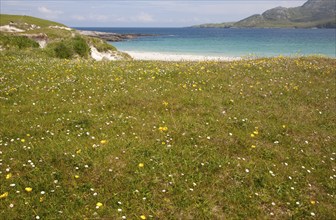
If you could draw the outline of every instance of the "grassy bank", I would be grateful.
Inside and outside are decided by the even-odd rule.
[[[0,14],[0,25],[2,29],[0,33],[0,51],[6,51],[6,54],[14,54],[15,56],[19,53],[23,53],[30,57],[44,57],[68,59],[80,58],[91,59],[93,58],[91,48],[95,48],[100,53],[106,53],[119,60],[128,60],[132,59],[129,55],[118,51],[115,47],[111,45],[104,40],[83,35],[74,29],[69,28],[62,24],[47,20],[28,16],[14,15]]]
[[[0,218],[13,219],[123,219],[289,219],[334,219],[336,176],[335,122],[336,97],[335,74],[336,60],[320,58],[275,58],[225,63],[211,62],[138,62],[134,61],[96,62],[85,60],[65,60],[41,58],[28,58],[1,53],[0,58],[0,102],[1,106],[0,135]]]

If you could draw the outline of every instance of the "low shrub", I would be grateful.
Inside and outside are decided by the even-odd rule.
[[[60,41],[62,42],[52,43],[48,46],[52,48],[53,48],[54,56],[58,58],[66,59],[70,58],[75,55],[79,55],[81,57],[88,57],[90,50],[90,49],[88,45],[84,39],[78,36],[77,37],[66,40]]]
[[[71,47],[67,46],[64,42],[59,42],[54,49],[55,55],[58,58],[67,59],[72,57],[74,53]]]
[[[90,49],[88,45],[84,39],[78,36],[74,38],[71,43],[75,53],[76,53],[82,57],[87,57],[90,51]]]
[[[6,48],[10,48],[14,47],[19,49],[30,48],[38,48],[39,46],[39,44],[33,40],[28,38],[29,37],[21,36],[13,36],[0,34],[0,45],[4,46]]]

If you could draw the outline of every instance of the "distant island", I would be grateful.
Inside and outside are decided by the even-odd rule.
[[[299,7],[288,8],[282,7],[278,7],[268,10],[261,14],[256,14],[236,22],[213,23],[207,24],[196,25],[191,27],[198,28],[336,28],[336,4],[335,0],[308,0],[306,3]]]

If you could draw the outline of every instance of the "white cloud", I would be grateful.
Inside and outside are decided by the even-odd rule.
[[[136,23],[151,23],[155,22],[155,21],[152,15],[144,12],[141,12],[132,16],[126,17],[128,16],[122,16],[116,15],[116,14],[111,17],[105,19],[107,20],[104,21],[116,22],[120,22],[125,24]],[[97,18],[96,19],[97,21]]]
[[[73,15],[72,18],[78,21],[84,21],[87,19],[83,16],[79,15]]]
[[[117,17],[119,16],[115,16],[110,20],[112,21],[123,22],[127,22],[127,18],[126,18],[122,16],[121,16]]]
[[[105,15],[92,15],[89,17],[93,20],[103,22],[108,21],[109,17]]]
[[[73,19],[79,21],[88,21],[101,22],[105,22],[109,20],[109,17],[105,15],[104,15],[91,14],[87,16],[79,15],[74,15],[70,17]]]
[[[154,20],[152,16],[152,15],[149,14],[144,12],[141,12],[141,13],[131,19],[133,21],[145,23],[153,22]]]
[[[40,6],[42,7],[38,7],[38,11],[42,13],[49,14],[53,12],[44,6]]]
[[[45,17],[50,18],[58,18],[58,15],[62,14],[64,12],[61,11],[48,9],[48,8],[44,6],[40,6],[39,8],[38,6],[38,11],[44,15]]]

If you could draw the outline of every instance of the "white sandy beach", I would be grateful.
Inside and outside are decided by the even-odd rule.
[[[241,58],[239,57],[235,57],[215,56],[207,56],[197,55],[169,54],[154,52],[146,52],[126,51],[121,51],[130,55],[133,59],[138,60],[146,60],[167,61],[216,61],[230,61],[241,60]]]

